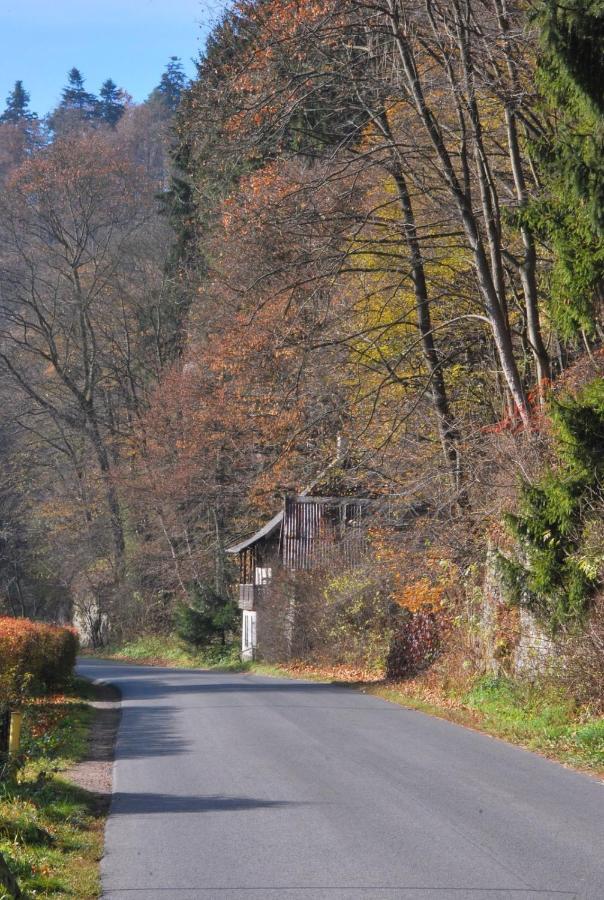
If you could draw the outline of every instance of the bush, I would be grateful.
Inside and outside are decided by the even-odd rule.
[[[272,662],[294,659],[314,664],[345,665],[376,671],[383,669],[392,633],[400,617],[400,608],[390,600],[388,585],[382,576],[369,568],[336,571],[288,572],[275,567],[270,585],[264,587],[257,602],[258,616],[259,651],[262,659]]]
[[[519,511],[506,517],[508,526],[519,545],[519,559],[510,560],[500,559],[510,601],[526,603],[554,631],[581,621],[589,608],[590,601],[601,580],[599,561],[604,548],[591,546],[597,522],[604,499],[602,488],[604,477],[604,379],[600,378],[584,388],[577,396],[554,400],[551,411],[555,443],[556,462],[535,484],[525,483],[521,486]]]
[[[232,599],[221,595],[208,586],[201,586],[197,590],[190,603],[180,605],[177,609],[175,615],[176,630],[179,637],[197,648],[206,648],[216,644],[224,646],[238,627],[239,619],[239,613],[237,605]]]
[[[583,627],[565,636],[560,643],[561,655],[560,664],[555,671],[556,678],[577,701],[588,706],[596,713],[604,714],[604,595],[600,594],[593,606]]]
[[[73,673],[78,647],[77,634],[71,629],[23,619],[0,617],[0,699],[6,703],[17,702],[30,692],[60,687]]]
[[[425,668],[436,658],[440,647],[440,631],[437,618],[433,612],[421,610],[415,613],[410,613],[406,621],[393,636],[386,662],[386,677],[393,680],[413,675]]]

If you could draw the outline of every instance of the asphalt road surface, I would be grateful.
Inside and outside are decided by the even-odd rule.
[[[232,675],[136,666],[86,660],[78,668],[87,677],[108,680],[123,691],[123,713],[117,741],[113,801],[108,823],[102,871],[104,898],[163,900],[396,900],[538,900],[542,898],[604,898],[604,787],[600,782],[473,731],[341,687],[239,674]]]

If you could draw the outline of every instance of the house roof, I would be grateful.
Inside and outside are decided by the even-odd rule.
[[[233,546],[226,549],[226,553],[235,554],[240,552],[246,549],[262,539],[271,535],[280,525],[284,516],[284,510],[281,510],[260,529],[251,536],[243,541]]]
[[[252,546],[259,541],[273,534],[281,524],[284,518],[285,510],[282,509],[259,530],[243,541],[231,547],[227,548],[225,552],[231,554],[236,554]],[[355,503],[363,506],[369,502],[367,499],[351,497],[317,497],[311,496],[305,491],[293,498],[298,503],[314,503],[326,505],[336,503]]]

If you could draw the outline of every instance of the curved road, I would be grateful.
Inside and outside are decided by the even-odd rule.
[[[149,900],[398,900],[540,900],[544,898],[604,898],[604,785],[525,751],[455,725],[350,690],[329,685],[251,676],[132,666],[87,659],[78,666],[82,675],[110,681],[123,691],[123,713],[117,742],[113,801],[106,834],[106,852],[102,867],[104,897],[115,900],[140,897]]]

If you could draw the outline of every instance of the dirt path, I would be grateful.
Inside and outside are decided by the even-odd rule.
[[[95,699],[90,704],[95,710],[95,716],[90,734],[88,751],[85,759],[63,773],[70,782],[93,794],[98,805],[98,812],[106,812],[109,808],[112,790],[114,746],[121,715],[121,694],[113,685],[102,684],[94,684]]]

